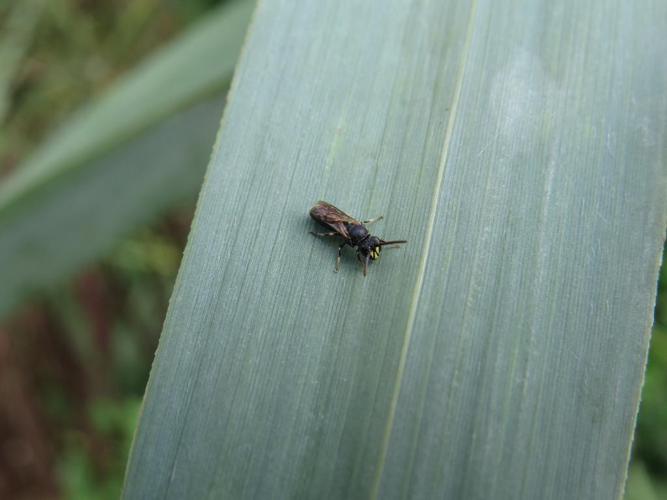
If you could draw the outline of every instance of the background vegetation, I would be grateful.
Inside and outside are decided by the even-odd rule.
[[[150,366],[196,202],[194,196],[120,242],[110,254],[85,268],[72,279],[53,290],[32,297],[0,324],[0,498],[117,498],[120,493],[125,464]],[[221,1],[135,0],[47,0],[22,11],[18,20],[9,7],[0,10],[0,37],[16,32],[16,25],[26,33],[17,40],[18,62],[10,73],[4,65],[8,98],[4,113],[0,117],[0,183],[6,178],[50,135],[59,130],[81,106],[101,96],[140,61],[218,5]]]
[[[72,279],[53,290],[31,297],[0,324],[0,498],[116,498],[120,492],[125,463],[150,366],[194,209],[194,197],[122,241],[105,258],[87,266]],[[0,38],[20,26],[10,51],[0,52],[0,133],[0,182],[11,174],[45,138],[64,125],[80,105],[95,100],[141,61],[222,2],[214,0],[51,0],[33,3],[17,20],[8,7],[0,7]],[[667,498],[667,331],[667,282],[664,269],[661,275],[654,332],[640,412],[627,497],[635,499]]]

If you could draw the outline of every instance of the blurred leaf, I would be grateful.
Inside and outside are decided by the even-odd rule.
[[[94,473],[91,469],[90,461],[82,441],[83,441],[81,434],[77,433],[67,433],[67,449],[64,455],[58,463],[58,476],[67,498],[73,500],[84,500],[90,498],[108,498],[103,492],[104,487],[98,484],[94,477]]]
[[[23,0],[12,5],[9,10],[8,19],[3,27],[0,39],[0,127],[3,123],[9,107],[11,84],[16,72],[19,68],[25,52],[29,46],[33,31],[39,19],[45,0]]]
[[[199,188],[224,101],[225,89],[230,79],[253,3],[244,1],[219,10],[135,71],[105,96],[80,113],[0,187],[0,274],[3,278],[0,299],[0,315],[7,312],[25,294],[52,284],[80,268],[82,264],[108,251],[120,237],[182,200],[191,198]]]
[[[63,488],[64,498],[75,500],[102,499],[116,499],[121,488],[123,461],[127,455],[140,409],[140,401],[132,398],[121,401],[114,401],[102,399],[94,401],[90,404],[90,416],[96,431],[98,439],[107,439],[117,445],[106,450],[107,472],[100,478],[100,471],[96,470],[90,458],[91,450],[86,435],[76,432],[66,433],[67,442],[65,452],[58,465],[58,471],[60,482]]]
[[[140,333],[130,328],[125,325],[121,324],[114,329],[111,341],[113,365],[111,373],[113,374],[115,386],[120,388],[124,394],[133,394],[142,395],[144,386],[148,375],[148,368],[145,357],[141,351],[141,340]]]
[[[667,333],[663,328],[656,326],[653,331],[649,359],[642,391],[642,399],[635,439],[635,452],[653,470],[666,470],[667,465]]]
[[[394,0],[358,2],[262,1],[235,79],[164,327],[126,477],[125,498],[292,498],[613,499],[622,494],[648,343],[665,219],[665,69],[667,4],[659,0],[573,2],[525,1],[429,2]],[[365,279],[349,250],[339,274],[333,273],[336,244],[311,237],[307,210],[316,199],[328,199],[358,217],[386,216],[373,230],[385,238],[407,237],[409,245],[386,254]]]
[[[91,404],[90,409],[90,414],[92,421],[98,432],[108,435],[120,435],[126,438],[131,435],[136,422],[141,402],[134,399],[129,399],[120,403],[114,400],[98,399]]]
[[[635,464],[630,467],[628,475],[628,479],[624,498],[627,500],[663,500],[657,494],[649,476],[644,467],[640,464]]]

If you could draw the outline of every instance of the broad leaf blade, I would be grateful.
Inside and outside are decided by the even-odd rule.
[[[621,494],[645,357],[660,249],[665,226],[664,109],[665,68],[654,65],[664,50],[665,6],[652,0],[632,4],[523,2],[391,2],[262,2],[237,76],[164,329],[126,479],[126,498],[614,498]],[[327,199],[359,217],[386,216],[373,231],[386,238],[405,237],[411,242],[402,250],[387,251],[365,280],[351,255],[334,275],[335,245],[309,237],[308,207],[317,199]]]
[[[86,262],[107,252],[118,239],[167,208],[195,194],[200,186],[229,82],[253,4],[246,0],[219,11],[158,54],[121,82],[106,95],[83,111],[0,186],[0,267],[3,279],[0,297],[0,314],[6,313],[26,293],[54,284]],[[209,64],[214,57],[217,64]]]
[[[618,498],[622,492],[637,408],[655,298],[655,286],[665,227],[665,102],[666,65],[655,66],[664,48],[665,8],[657,2],[578,5],[569,26],[560,7],[527,3],[512,10],[501,2],[481,2],[473,23],[481,28],[474,36],[464,75],[457,117],[436,211],[434,230],[405,360],[379,495],[386,498],[399,489],[421,498],[429,497],[437,483],[446,498],[518,498]],[[447,444],[440,450],[428,445],[434,441]]]

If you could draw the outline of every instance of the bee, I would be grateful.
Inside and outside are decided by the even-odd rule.
[[[398,240],[386,241],[370,234],[365,225],[381,220],[382,216],[370,220],[358,221],[331,204],[323,201],[318,201],[310,210],[310,216],[319,223],[333,231],[321,233],[309,232],[315,236],[322,237],[339,236],[343,238],[343,243],[339,246],[335,270],[339,272],[342,250],[346,245],[356,247],[357,259],[362,263],[364,276],[366,276],[369,262],[378,260],[383,246],[388,245],[407,243],[407,240]]]

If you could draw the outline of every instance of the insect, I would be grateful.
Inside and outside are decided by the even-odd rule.
[[[319,201],[310,209],[310,216],[319,223],[334,231],[322,233],[311,232],[314,236],[323,237],[339,236],[343,238],[343,243],[339,246],[335,269],[338,273],[343,248],[347,245],[357,248],[357,257],[363,267],[363,273],[366,277],[369,261],[379,260],[382,246],[389,245],[407,243],[407,240],[398,240],[386,241],[370,234],[365,225],[381,220],[382,216],[370,220],[358,221],[331,204],[323,201]]]

